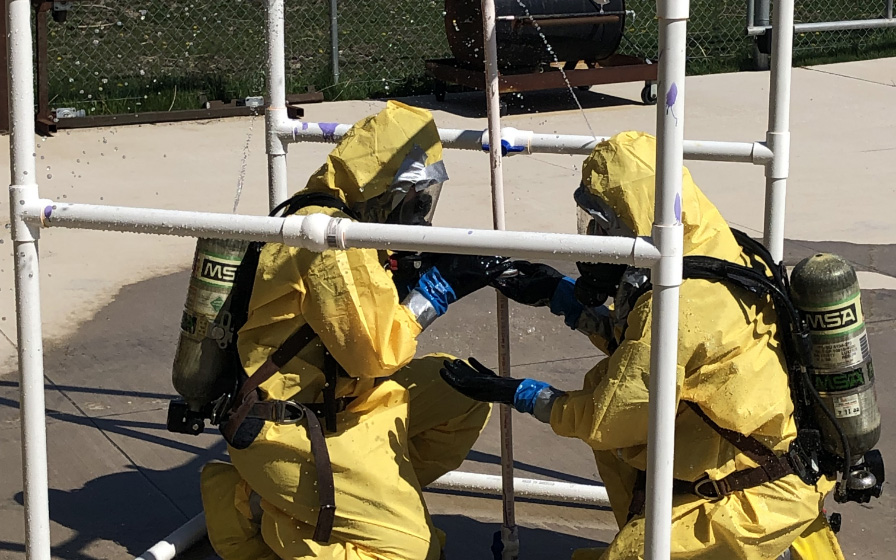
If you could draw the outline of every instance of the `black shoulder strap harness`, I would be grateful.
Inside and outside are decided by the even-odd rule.
[[[705,499],[718,500],[734,492],[779,479],[790,474],[797,474],[806,484],[814,484],[823,474],[834,476],[850,463],[848,454],[844,462],[823,452],[820,432],[809,409],[814,405],[822,407],[836,428],[834,414],[825,406],[809,378],[807,366],[811,363],[811,345],[808,329],[789,297],[789,280],[783,263],[776,263],[766,248],[743,232],[732,229],[734,236],[751,262],[750,267],[707,256],[684,256],[683,279],[701,279],[732,284],[761,297],[770,296],[778,315],[779,334],[785,356],[797,430],[797,436],[787,453],[781,456],[756,439],[719,426],[696,403],[684,401],[686,405],[699,416],[723,438],[760,466],[732,473],[720,480],[711,480],[706,474],[694,481],[674,480],[675,492],[689,493]],[[641,513],[646,497],[644,472],[639,472],[629,510],[629,519]],[[845,435],[838,429],[843,448],[849,448]],[[653,287],[648,283],[642,291],[649,291]]]
[[[318,336],[310,325],[306,323],[286,339],[250,377],[243,369],[237,350],[237,333],[248,319],[248,309],[260,255],[265,243],[253,242],[249,246],[237,272],[229,302],[233,337],[227,348],[228,363],[237,384],[231,398],[227,399],[220,416],[220,431],[230,445],[237,449],[245,449],[254,441],[267,421],[282,423],[297,423],[305,421],[317,472],[320,509],[313,539],[322,543],[328,543],[335,517],[335,488],[332,469],[324,433],[317,416],[323,416],[326,430],[336,432],[336,416],[351,399],[336,399],[336,387],[338,376],[349,376],[334,357],[326,350],[324,366],[325,381],[322,403],[302,403],[286,400],[262,400],[258,387],[278,372],[289,361]],[[359,219],[343,201],[324,193],[299,193],[277,206],[270,215],[275,216],[282,211],[284,217],[308,206],[336,208],[354,219]]]

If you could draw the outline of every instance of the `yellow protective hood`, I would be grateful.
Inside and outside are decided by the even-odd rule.
[[[385,109],[356,123],[344,136],[328,157],[326,163],[313,174],[306,185],[305,190],[330,194],[343,200],[366,221],[382,223],[385,219],[382,208],[391,209],[391,188],[397,173],[405,160],[415,147],[425,152],[427,166],[442,161],[442,148],[437,127],[430,112],[395,101],[388,101]]]
[[[656,138],[644,132],[627,131],[619,134],[597,145],[592,153],[583,164],[582,185],[589,195],[598,197],[611,208],[622,222],[638,236],[650,236],[654,217],[656,166]],[[682,220],[684,227],[684,255],[706,255],[734,261],[740,254],[740,248],[718,210],[705,196],[695,184],[687,168],[683,168],[682,189]]]

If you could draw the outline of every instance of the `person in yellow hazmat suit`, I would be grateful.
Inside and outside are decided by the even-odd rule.
[[[201,474],[202,497],[210,541],[223,560],[261,560],[319,558],[330,560],[436,560],[444,547],[427,511],[420,489],[461,464],[488,419],[490,406],[454,392],[438,375],[446,354],[414,359],[417,337],[451,302],[489,284],[503,269],[504,258],[432,254],[434,263],[400,301],[390,270],[384,269],[387,253],[369,249],[329,250],[320,253],[270,242],[260,252],[246,323],[238,333],[238,351],[249,382],[297,328],[310,327],[307,344],[258,387],[261,398],[250,409],[276,415],[277,408],[265,404],[282,404],[278,421],[265,421],[264,415],[248,418],[227,441],[232,464],[208,463]],[[447,179],[438,131],[429,112],[391,101],[382,112],[361,121],[348,131],[302,192],[337,199],[336,204],[313,204],[297,209],[299,215],[318,213],[370,222],[428,225],[442,184]],[[327,430],[321,450],[315,438],[320,422],[301,413],[290,417],[282,412],[311,410],[325,398],[328,362],[341,370],[335,382],[335,430]],[[332,491],[335,503],[326,505],[319,498]]]
[[[794,474],[767,476],[753,457],[781,466],[796,432],[785,361],[779,340],[773,303],[727,283],[688,278],[681,283],[677,383],[671,552],[673,560],[758,560],[790,555],[794,558],[844,560],[822,510],[824,498],[834,487],[834,481],[823,477],[811,486]],[[442,376],[460,392],[477,400],[506,403],[551,425],[557,435],[581,439],[591,446],[620,530],[608,548],[576,551],[574,559],[632,560],[644,557],[644,503],[652,314],[648,270],[616,264],[577,263],[581,276],[576,282],[546,265],[521,261],[513,263],[519,274],[495,283],[509,297],[527,305],[547,305],[571,327],[585,332],[608,356],[586,374],[581,390],[562,391],[538,380],[500,378],[477,362],[447,361]],[[599,144],[584,163],[582,183],[574,198],[579,208],[579,233],[621,236],[650,236],[653,223],[656,139],[645,133],[625,132]],[[684,255],[706,255],[745,265],[749,262],[725,221],[684,170],[680,218],[684,226]],[[748,448],[743,452],[732,443],[735,439]],[[612,294],[613,306],[600,306]]]

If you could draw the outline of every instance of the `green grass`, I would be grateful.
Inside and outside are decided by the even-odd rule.
[[[50,22],[49,65],[51,106],[83,108],[90,114],[113,114],[198,108],[202,98],[224,100],[264,94],[266,53],[263,3],[258,0],[122,1],[94,0],[90,3],[75,3],[65,23]],[[444,33],[443,0],[357,0],[339,3],[340,80],[334,85],[331,71],[329,0],[286,0],[286,56],[288,92],[304,92],[309,86],[324,92],[326,99],[348,99],[428,93],[432,85],[423,73],[423,59],[451,56]],[[695,0],[692,5],[688,39],[688,73],[694,75],[751,69],[752,41],[744,35],[744,4],[742,0]],[[896,54],[896,30],[872,30],[813,34],[795,37],[795,64],[814,64]],[[636,12],[636,18],[628,18],[621,53],[655,57],[657,32],[653,0],[629,0],[627,8]],[[797,10],[798,22],[879,17],[882,3],[868,0],[837,4],[802,1]]]

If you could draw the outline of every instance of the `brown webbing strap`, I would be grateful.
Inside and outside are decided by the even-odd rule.
[[[673,480],[673,490],[678,493],[686,493],[710,500],[717,500],[736,492],[779,479],[795,472],[786,456],[779,457],[770,449],[756,439],[722,427],[713,421],[696,403],[684,401],[692,410],[722,437],[760,466],[734,472],[719,480],[712,480],[706,475],[694,481]],[[646,472],[638,471],[632,494],[632,499],[629,506],[628,520],[642,513],[646,502]]]
[[[312,410],[301,404],[297,406],[304,411],[307,424],[307,433],[310,441],[312,454],[314,458],[317,477],[317,485],[320,508],[314,533],[312,537],[315,542],[326,544],[329,540],[334,522],[336,509],[335,500],[335,488],[333,472],[325,437],[320,422]]]
[[[323,371],[325,375],[325,384],[322,391],[324,410],[324,421],[328,432],[335,432],[337,427],[336,424],[337,404],[336,393],[336,387],[341,367],[329,351],[326,351]]]
[[[291,359],[296,355],[312,340],[317,336],[312,327],[307,323],[287,338],[281,346],[271,354],[268,358],[243,384],[234,399],[229,418],[220,428],[222,433],[228,441],[232,441],[237,430],[246,418],[254,405],[259,402],[256,390],[263,382],[270,378],[276,373]]]
[[[646,471],[637,470],[637,474],[633,489],[632,498],[629,507],[627,518],[627,522],[643,512],[646,501]]]
[[[746,436],[735,431],[724,428],[715,423],[696,403],[685,401],[688,406],[722,437],[758,464],[761,469],[768,475],[768,480],[776,480],[793,472],[791,465],[784,457],[778,457],[775,452],[751,436]]]

